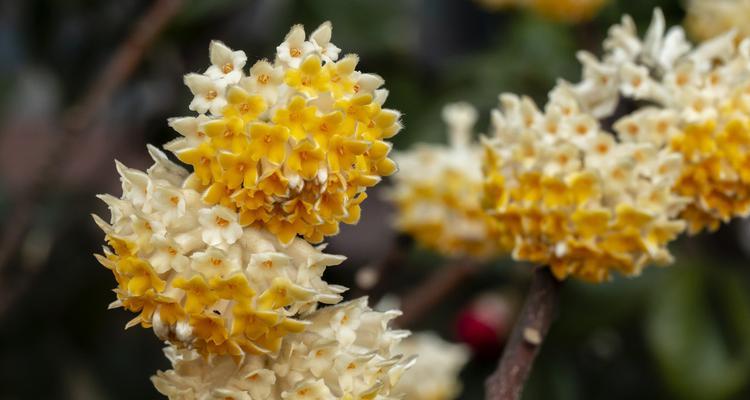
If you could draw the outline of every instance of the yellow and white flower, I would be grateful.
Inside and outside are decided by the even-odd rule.
[[[297,234],[315,242],[338,231],[338,222],[356,223],[365,189],[396,170],[388,155],[391,145],[385,141],[400,129],[398,112],[381,108],[386,96],[380,77],[355,71],[357,57],[349,55],[336,62],[340,50],[330,43],[331,25],[326,22],[307,41],[302,26],[295,26],[280,47],[276,62],[259,61],[245,76],[246,54],[213,41],[210,48],[211,65],[204,74],[188,74],[184,80],[194,95],[190,108],[201,115],[169,119],[169,125],[182,136],[164,146],[193,168],[192,172],[176,164],[154,146],[147,146],[154,163],[145,173],[116,162],[123,188],[123,196],[100,195],[111,211],[109,222],[95,215],[94,220],[105,233],[108,246],[95,258],[115,275],[117,300],[110,304],[138,314],[125,327],[142,325],[170,344],[166,351],[175,369],[153,378],[158,390],[174,399],[395,399],[389,391],[412,361],[394,353],[394,346],[409,332],[387,330],[387,324],[398,312],[376,313],[367,308],[365,298],[316,311],[319,304],[338,304],[347,288],[322,281],[325,268],[342,263],[345,257],[323,253],[325,245],[313,246]]]
[[[465,103],[457,103],[446,106],[443,111],[443,118],[448,126],[449,146],[439,145],[421,145],[410,151],[399,152],[393,157],[402,168],[398,174],[394,175],[395,185],[388,196],[397,207],[396,228],[413,236],[421,245],[449,256],[468,255],[479,257],[488,257],[496,254],[497,247],[490,238],[493,230],[493,221],[482,210],[481,202],[482,182],[480,162],[482,148],[471,141],[472,130],[477,117],[476,109]]]
[[[497,222],[496,236],[499,244],[511,251],[514,259],[547,265],[560,280],[570,275],[586,280],[597,282],[608,279],[614,270],[626,275],[637,275],[649,262],[668,263],[672,260],[665,246],[684,229],[684,223],[676,218],[685,200],[669,193],[658,203],[649,203],[649,208],[641,207],[641,193],[657,192],[659,188],[672,186],[678,176],[657,167],[667,160],[679,163],[680,156],[649,143],[632,143],[617,138],[599,125],[597,116],[585,111],[585,105],[577,98],[570,84],[562,82],[550,93],[549,100],[542,111],[529,99],[507,94],[500,95],[501,107],[493,112],[493,136],[485,141],[485,206]]]
[[[401,342],[397,349],[406,356],[415,355],[417,359],[412,368],[405,372],[403,377],[394,390],[397,394],[402,394],[404,399],[415,400],[451,400],[458,397],[462,389],[459,374],[461,370],[468,361],[469,357],[469,351],[464,345],[454,344],[445,341],[432,332],[415,333]]]
[[[214,353],[240,356],[245,353],[261,353],[277,351],[280,337],[287,333],[302,331],[306,323],[297,319],[300,314],[314,311],[318,302],[333,304],[340,301],[343,288],[326,284],[321,278],[325,267],[341,263],[344,257],[325,254],[297,237],[286,247],[273,235],[255,227],[239,227],[237,214],[232,209],[204,204],[193,187],[195,178],[185,178],[188,172],[168,161],[163,153],[151,147],[156,164],[145,173],[118,164],[124,189],[122,198],[118,199],[108,195],[101,196],[111,209],[113,215],[108,223],[96,216],[96,221],[105,232],[109,246],[97,257],[102,264],[113,271],[118,282],[116,307],[122,307],[140,314],[127,324],[154,328],[159,336],[177,345],[193,347],[203,354]],[[181,213],[176,219],[168,204]]]
[[[164,350],[173,365],[171,370],[158,372],[152,379],[157,389],[171,399],[210,399],[215,398],[239,400],[372,399],[383,400],[403,398],[403,392],[394,389],[403,373],[414,363],[414,357],[404,357],[399,354],[399,342],[408,335],[407,331],[390,330],[387,326],[389,321],[400,314],[394,311],[378,312],[368,309],[366,297],[321,309],[303,318],[307,328],[304,333],[293,333],[286,337],[278,354],[248,355],[239,362],[226,355],[213,355],[204,359],[196,351],[169,346]],[[350,331],[343,335],[339,334],[342,325],[335,315],[356,315],[357,319]],[[339,341],[338,337],[347,337],[346,341]]]
[[[194,95],[189,109],[199,112],[200,116],[171,119],[169,124],[183,136],[164,146],[182,161],[194,167],[198,184],[195,188],[201,193],[205,202],[236,210],[240,226],[262,227],[277,235],[284,244],[289,244],[297,234],[314,243],[338,232],[340,222],[357,223],[361,203],[366,197],[365,190],[396,171],[396,164],[387,157],[392,145],[386,141],[400,130],[399,113],[382,107],[388,92],[380,88],[384,82],[378,75],[356,72],[357,55],[348,55],[338,59],[340,49],[331,43],[331,23],[324,23],[307,38],[301,25],[294,26],[278,49],[274,63],[262,60],[253,65],[248,76],[242,68],[246,61],[245,53],[232,50],[220,42],[212,42],[210,49],[212,65],[204,74],[187,74],[184,81]]]

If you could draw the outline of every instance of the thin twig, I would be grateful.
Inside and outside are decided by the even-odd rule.
[[[520,400],[524,386],[540,348],[557,313],[559,288],[560,284],[546,267],[538,267],[534,272],[533,279],[525,303],[514,327],[509,341],[505,348],[497,369],[486,381],[486,400]]]
[[[408,295],[402,299],[401,306],[403,314],[399,318],[395,320],[395,324],[400,327],[405,328],[412,326],[428,312],[469,279],[477,274],[479,270],[479,266],[473,261],[468,259],[464,259],[445,266],[431,275],[430,277]]]
[[[2,270],[17,252],[29,229],[38,206],[44,199],[50,186],[54,183],[62,168],[57,167],[66,155],[67,151],[95,121],[97,116],[109,105],[109,101],[114,93],[133,72],[142,59],[145,51],[181,7],[182,0],[157,0],[151,7],[136,23],[131,34],[118,49],[106,67],[93,83],[81,100],[67,110],[61,119],[61,133],[51,136],[52,144],[46,154],[36,155],[44,160],[30,186],[16,198],[14,206],[5,222],[0,242],[0,270]]]
[[[104,114],[114,93],[133,72],[140,63],[146,51],[181,7],[183,0],[159,0],[154,2],[150,9],[136,22],[130,35],[119,47],[108,64],[81,99],[67,110],[61,118],[61,131],[57,134],[51,135],[52,144],[46,154],[39,155],[44,161],[38,172],[32,179],[31,185],[15,199],[14,205],[3,227],[0,243],[0,274],[17,253],[34,221],[34,215],[56,181],[63,168],[58,168],[72,146],[96,121],[98,116]],[[38,273],[38,269],[22,270],[18,279],[11,285],[7,280],[7,276],[0,278],[0,311],[6,310],[13,301],[31,283],[31,276]],[[112,147],[119,141],[110,141]]]

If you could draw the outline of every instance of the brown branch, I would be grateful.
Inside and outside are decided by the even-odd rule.
[[[538,267],[534,272],[533,279],[523,308],[517,320],[499,363],[497,370],[485,382],[487,400],[520,400],[524,386],[543,341],[557,312],[560,282],[555,278],[547,267]]]
[[[395,324],[403,329],[411,326],[442,301],[455,290],[479,272],[479,267],[473,260],[466,259],[444,266],[434,273],[425,281],[407,296],[403,298],[401,306],[403,314],[395,320]]]
[[[182,4],[183,0],[159,0],[154,2],[150,9],[136,22],[130,35],[119,47],[107,65],[79,101],[68,109],[61,118],[61,132],[51,135],[53,143],[44,154],[36,156],[45,160],[32,180],[31,185],[17,197],[2,230],[0,245],[0,273],[17,253],[34,221],[34,215],[63,169],[59,167],[73,146],[90,127],[109,105],[111,97],[127,78],[132,74],[143,58],[145,52],[172,18],[176,15]],[[5,277],[0,276],[1,288],[0,309],[6,309],[15,297],[22,292],[38,269],[20,271],[21,276],[19,282],[24,284],[10,284]],[[114,145],[118,141],[110,141]]]

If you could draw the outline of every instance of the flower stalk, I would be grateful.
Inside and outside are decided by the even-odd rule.
[[[520,399],[526,382],[538,353],[553,321],[557,316],[559,291],[561,284],[552,274],[548,267],[537,267],[534,272],[530,288],[526,300],[502,355],[496,370],[485,382],[487,400],[513,400]]]

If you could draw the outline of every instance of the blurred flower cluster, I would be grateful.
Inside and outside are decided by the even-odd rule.
[[[404,399],[415,400],[451,400],[457,398],[461,391],[462,386],[458,378],[459,372],[468,361],[469,353],[465,346],[446,342],[433,333],[427,332],[413,335],[401,342],[398,350],[407,356],[411,355],[417,356],[414,366],[406,373],[397,386],[395,391],[402,395]]]
[[[584,66],[584,79],[576,88],[577,95],[594,116],[603,117],[611,113],[622,98],[646,104],[618,121],[614,125],[620,139],[656,146],[660,150],[679,153],[684,159],[679,178],[672,191],[690,200],[681,215],[688,223],[691,233],[707,228],[713,230],[733,217],[746,216],[750,209],[750,41],[731,31],[693,48],[686,40],[682,28],[674,27],[665,32],[665,21],[658,9],[643,42],[638,39],[634,22],[626,16],[621,25],[613,27],[605,44],[606,53],[600,61],[585,53],[579,54]]]
[[[605,52],[601,60],[584,50],[577,55],[583,66],[583,79],[576,84],[561,80],[551,91],[542,110],[529,98],[506,94],[500,95],[500,108],[492,111],[492,129],[484,144],[482,207],[496,224],[476,224],[474,237],[493,237],[499,249],[510,251],[515,259],[548,266],[560,280],[570,275],[597,283],[609,279],[613,270],[628,276],[638,275],[647,264],[670,264],[673,259],[666,246],[688,227],[691,232],[717,228],[719,223],[750,212],[750,41],[732,31],[693,48],[680,26],[666,30],[663,14],[658,9],[642,41],[630,16],[611,28],[604,45]],[[476,165],[466,138],[457,140],[464,153],[454,150],[457,180],[447,178],[429,179],[434,173],[399,177],[394,196],[400,212],[398,226],[425,244],[451,252],[457,247],[445,231],[458,236],[466,224],[452,216],[466,214],[464,204],[471,204],[477,191]],[[436,165],[436,150],[417,149],[404,157],[404,165]],[[461,128],[461,121],[474,121],[475,116],[456,117],[452,131],[466,136],[470,130]],[[425,202],[414,207],[416,195],[441,199],[440,207]],[[463,202],[452,201],[444,193],[464,193]]]
[[[538,14],[550,19],[567,23],[578,23],[590,20],[594,17],[607,2],[607,0],[475,0],[484,7],[491,10],[500,10],[512,7],[527,9]]]
[[[200,116],[172,119],[169,124],[184,136],[164,146],[195,169],[192,173],[169,160],[165,154],[153,147],[148,147],[155,164],[144,173],[117,163],[123,187],[122,198],[100,195],[112,211],[109,223],[95,216],[109,245],[97,259],[112,271],[118,283],[116,306],[140,314],[128,324],[149,327],[170,345],[165,350],[174,368],[153,378],[158,390],[172,398],[204,398],[214,396],[236,399],[392,398],[391,389],[413,361],[396,353],[396,344],[410,332],[389,330],[388,322],[400,313],[370,311],[364,298],[315,311],[319,303],[338,304],[345,287],[325,283],[321,277],[327,267],[341,263],[344,258],[323,253],[324,246],[314,247],[296,234],[318,242],[324,234],[336,233],[339,220],[356,222],[365,189],[395,170],[395,164],[386,158],[391,146],[382,140],[399,131],[399,113],[380,108],[386,96],[380,77],[355,71],[357,56],[347,56],[337,63],[338,48],[330,43],[331,25],[325,23],[306,39],[302,26],[295,26],[278,49],[276,63],[259,62],[244,76],[245,54],[213,41],[210,50],[212,64],[203,75],[188,74],[184,80],[195,96],[191,106]]]
[[[493,239],[493,221],[482,208],[481,201],[482,186],[481,161],[481,145],[472,142],[472,130],[477,118],[477,111],[468,103],[457,103],[446,106],[443,110],[443,118],[448,126],[449,146],[421,144],[413,150],[395,153],[394,160],[400,165],[400,172],[394,176],[394,186],[389,196],[397,208],[396,227],[416,238],[420,244],[447,256],[469,255],[480,258],[486,258],[495,255],[500,250]]]
[[[690,0],[686,1],[687,13],[685,24],[688,31],[696,40],[706,40],[725,33],[730,30],[736,30],[738,34],[746,37],[750,36],[750,21],[748,17],[750,14],[750,0]]]

